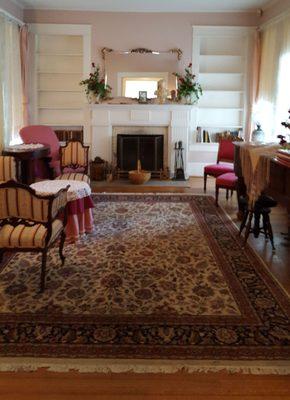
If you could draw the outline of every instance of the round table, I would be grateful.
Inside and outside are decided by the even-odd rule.
[[[68,241],[75,241],[83,234],[92,232],[93,228],[93,221],[92,208],[94,207],[91,195],[91,189],[87,182],[71,180],[46,180],[31,184],[30,187],[34,189],[38,195],[47,195],[56,193],[61,189],[65,188],[69,185],[67,196],[68,203],[67,206],[67,220],[66,233]]]
[[[22,183],[27,184],[31,184],[34,180],[34,175],[32,165],[32,160],[43,159],[47,170],[50,175],[50,168],[49,164],[50,158],[50,146],[46,146],[41,144],[22,144],[20,145],[11,146],[3,148],[2,154],[5,156],[11,156],[15,158],[17,165],[17,171],[20,165],[21,174],[17,173],[18,177]]]

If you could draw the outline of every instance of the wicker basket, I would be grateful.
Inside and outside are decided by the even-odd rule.
[[[129,171],[129,180],[130,180],[132,184],[140,185],[145,183],[150,180],[151,176],[151,172],[145,171],[141,169],[141,163],[138,159],[137,170],[135,170]]]

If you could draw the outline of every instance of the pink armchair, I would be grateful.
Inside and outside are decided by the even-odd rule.
[[[54,172],[54,176],[57,176],[61,174],[60,165],[60,160],[59,151],[60,147],[58,139],[54,131],[50,127],[41,125],[34,125],[30,126],[26,126],[20,130],[20,136],[24,143],[28,144],[33,143],[39,143],[50,146],[50,154],[51,160],[50,165]],[[39,177],[43,177],[42,168],[39,164],[36,167],[36,173]]]
[[[86,175],[88,163],[88,146],[83,146],[80,142],[76,142],[71,146],[69,142],[63,150],[60,146],[59,141],[53,129],[47,126],[37,125],[24,127],[20,131],[20,135],[24,143],[41,143],[45,145],[49,145],[51,150],[50,154],[51,160],[50,165],[53,170],[56,179],[65,179],[83,181],[90,183],[90,178]],[[67,162],[66,149],[68,154],[72,154],[74,156],[71,161],[66,164],[65,161]],[[79,165],[84,158],[85,164],[83,169],[79,168]],[[82,150],[85,152],[83,156]],[[72,147],[73,151],[70,151]],[[78,155],[75,157],[75,153]]]

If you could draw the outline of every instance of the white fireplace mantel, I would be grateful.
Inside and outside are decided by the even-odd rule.
[[[143,126],[164,126],[168,128],[168,149],[164,149],[168,154],[169,166],[171,174],[174,172],[174,146],[175,142],[182,141],[184,149],[184,156],[185,172],[187,176],[188,164],[189,136],[192,127],[192,123],[195,119],[196,108],[188,105],[166,104],[162,105],[150,104],[128,104],[124,105],[118,104],[99,104],[91,106],[90,110],[91,114],[91,136],[90,141],[92,151],[91,155],[93,159],[98,156],[108,161],[112,161],[112,141],[113,127],[118,126],[134,126],[138,127]]]

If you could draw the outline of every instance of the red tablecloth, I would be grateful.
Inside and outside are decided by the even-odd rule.
[[[40,195],[45,195],[57,193],[61,189],[69,187],[67,194],[67,224],[66,228],[67,240],[72,241],[76,241],[79,237],[82,234],[91,232],[93,228],[93,220],[92,209],[94,206],[91,196],[91,189],[87,183],[83,181],[69,180],[48,180],[42,181],[29,185]]]
[[[83,234],[92,232],[93,228],[93,218],[92,209],[94,206],[91,196],[88,196],[83,198],[68,202],[67,207],[67,213],[68,211],[67,220],[66,233],[68,241],[76,241],[79,237],[79,236]]]

